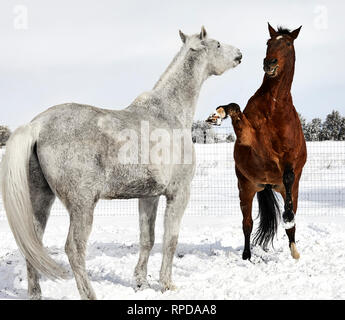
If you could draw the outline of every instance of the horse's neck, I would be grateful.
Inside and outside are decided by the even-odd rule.
[[[202,53],[197,55],[183,46],[181,50],[176,56],[154,87],[152,93],[160,98],[165,111],[179,120],[184,127],[191,127],[200,90],[203,83],[207,76],[206,71],[206,63]]]
[[[292,105],[291,87],[292,85],[294,70],[291,71],[283,75],[278,79],[274,78],[269,78],[266,74],[261,87],[257,92],[260,97],[264,96],[269,103],[265,104],[264,107],[267,108],[269,113],[279,112],[281,108],[288,108],[290,104]]]

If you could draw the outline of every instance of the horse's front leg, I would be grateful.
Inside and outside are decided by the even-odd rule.
[[[243,218],[242,225],[245,242],[244,240],[244,248],[242,256],[242,260],[250,260],[251,258],[250,239],[253,227],[252,212],[252,205],[253,199],[257,190],[256,189],[254,184],[244,177],[236,167],[236,173],[238,180],[238,185],[240,201],[240,207],[242,212]]]
[[[231,117],[234,130],[237,138],[237,142],[240,144],[245,145],[249,145],[253,146],[253,141],[254,141],[253,137],[255,132],[252,126],[246,117],[241,111],[239,106],[238,105],[234,103],[230,103],[229,105],[225,106],[223,106],[224,109],[226,114]]]
[[[294,220],[293,200],[292,197],[292,188],[295,180],[295,176],[294,171],[291,165],[287,165],[284,170],[283,177],[283,182],[285,189],[285,201],[284,206],[283,221],[285,225],[285,229],[289,229],[293,227],[295,223]]]
[[[190,194],[190,185],[186,186],[180,186],[179,189],[174,192],[169,194],[166,196],[167,200],[166,209],[164,219],[163,253],[162,263],[160,273],[160,283],[162,292],[176,289],[171,280],[172,272],[172,264],[177,245],[180,227],[180,223],[184,212],[189,200]]]
[[[154,244],[155,236],[155,223],[157,211],[159,200],[159,196],[155,197],[145,198],[139,199],[139,214],[140,236],[140,253],[139,258],[134,274],[135,279],[137,288],[145,288],[149,287],[147,280],[147,265],[150,253]]]

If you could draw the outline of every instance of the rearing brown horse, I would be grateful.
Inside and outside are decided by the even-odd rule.
[[[260,222],[258,230],[255,235],[254,243],[266,247],[273,239],[277,229],[279,214],[279,207],[273,191],[279,192],[284,200],[284,207],[283,220],[288,238],[292,257],[296,259],[300,257],[295,244],[295,232],[296,228],[294,219],[297,209],[299,181],[307,156],[305,140],[298,115],[294,107],[290,91],[293,79],[295,63],[295,53],[293,44],[300,31],[301,27],[291,32],[280,27],[277,31],[268,24],[270,37],[267,43],[268,48],[264,62],[264,69],[265,73],[262,85],[249,100],[242,114],[238,105],[233,103],[218,107],[215,113],[208,118],[207,122],[220,125],[221,121],[230,115],[237,139],[234,148],[235,169],[238,180],[240,203],[243,216],[243,229],[245,240],[243,259],[251,259],[250,238],[253,226],[252,213],[252,200],[256,193],[258,197]]]

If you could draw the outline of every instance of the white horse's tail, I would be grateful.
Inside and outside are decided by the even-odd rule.
[[[33,210],[30,195],[28,176],[29,176],[29,160],[39,133],[39,128],[33,124],[28,124],[17,129],[11,136],[6,145],[6,152],[2,160],[1,177],[0,183],[1,183],[3,201],[9,224],[17,244],[20,250],[32,266],[50,278],[65,278],[65,271],[49,256],[41,241],[37,236],[35,229],[33,218]]]

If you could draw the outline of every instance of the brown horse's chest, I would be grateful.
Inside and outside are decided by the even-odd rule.
[[[254,148],[250,146],[242,146],[238,144],[235,144],[234,156],[237,168],[241,171],[243,175],[247,177],[251,181],[253,181],[259,184],[280,184],[283,172],[281,166],[280,157],[273,152],[265,149],[264,145],[262,145],[262,148]]]

